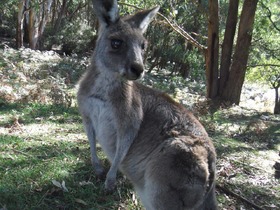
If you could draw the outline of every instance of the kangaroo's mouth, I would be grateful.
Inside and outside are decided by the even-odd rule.
[[[136,72],[129,70],[127,71],[125,71],[121,73],[121,77],[127,80],[139,80],[143,78],[145,74],[145,71],[139,72],[136,73]]]

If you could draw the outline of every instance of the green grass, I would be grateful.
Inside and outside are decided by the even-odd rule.
[[[264,209],[276,209],[280,207],[280,193],[279,180],[275,179],[273,166],[280,158],[278,154],[280,150],[280,124],[279,117],[265,113],[272,118],[268,121],[261,120],[262,113],[257,113],[240,108],[233,107],[228,109],[219,109],[214,113],[203,118],[203,121],[213,140],[216,148],[218,158],[217,163],[217,181],[218,185],[235,193]],[[220,207],[224,209],[229,209],[233,206],[244,209],[255,209],[251,206],[237,198],[225,195],[223,191],[218,191],[218,199]]]
[[[34,104],[9,104],[1,109],[1,115],[6,117],[3,123],[1,121],[1,132],[5,134],[0,134],[0,206],[10,209],[102,209],[117,209],[123,205],[127,208],[135,209],[135,205],[131,200],[133,191],[128,181],[120,176],[117,191],[112,194],[105,194],[103,187],[103,181],[97,179],[94,174],[90,161],[90,157],[89,146],[81,125],[81,121],[76,109],[72,108],[67,110],[63,107],[58,107]],[[53,179],[61,183],[64,181],[68,192],[56,186],[52,183]],[[14,115],[17,115],[21,113],[18,127],[13,127],[13,121]],[[39,117],[42,118],[39,122],[35,119]],[[104,164],[108,166],[108,163],[104,160]],[[100,151],[100,156],[105,157]]]
[[[104,182],[96,178],[90,162],[89,145],[83,130],[80,117],[76,107],[67,108],[57,105],[5,103],[1,105],[0,142],[0,207],[4,207],[9,210],[16,209],[142,209],[140,202],[136,199],[131,184],[120,173],[118,177],[118,186],[114,194],[106,194],[103,187]],[[215,144],[218,156],[217,175],[218,184],[242,195],[262,207],[279,206],[280,190],[279,181],[274,179],[272,165],[277,158],[277,151],[280,147],[277,137],[279,133],[279,124],[271,123],[258,136],[258,141],[247,140],[250,136],[254,140],[252,129],[245,129],[250,121],[254,120],[257,116],[239,118],[230,114],[217,113],[212,116],[202,118],[204,124],[208,125],[212,121],[212,126],[206,126]],[[239,206],[244,206],[248,209],[253,209],[241,201],[226,195],[218,189],[217,193],[220,209],[227,209],[230,205]],[[99,155],[108,169],[109,164],[99,147]],[[65,182],[66,190],[53,184],[54,180],[60,183]],[[271,138],[275,140],[273,147],[263,147],[269,144]],[[239,128],[233,130],[234,124],[239,124]],[[225,112],[224,109],[217,112]]]
[[[29,105],[23,104],[14,103],[12,104],[0,104],[0,113],[4,118],[0,123],[2,126],[6,123],[11,123],[11,120],[14,120],[15,116],[21,122],[25,124],[32,123],[44,120],[46,120],[50,122],[63,123],[69,121],[79,121],[80,119],[77,108],[72,107],[68,108],[67,108],[63,106],[54,105],[38,104],[39,103],[33,104],[27,104]]]
[[[118,182],[116,190],[111,194],[107,194],[104,190],[104,180],[99,180],[94,174],[90,161],[89,145],[83,129],[81,119],[74,98],[71,106],[61,100],[63,95],[55,93],[50,97],[48,88],[59,86],[57,93],[66,93],[75,98],[73,87],[78,77],[85,67],[80,61],[67,58],[58,61],[56,55],[55,58],[43,56],[38,52],[28,52],[29,57],[37,58],[29,64],[21,57],[21,52],[12,49],[1,54],[5,59],[0,60],[0,69],[2,77],[3,87],[0,97],[0,210],[16,210],[81,209],[104,210],[110,209],[131,210],[143,210],[140,201],[135,198],[135,194],[131,185],[122,175],[118,173]],[[247,107],[242,108],[237,106],[226,109],[218,108],[214,111],[210,109],[207,101],[201,96],[204,92],[202,84],[184,80],[175,76],[167,76],[166,72],[158,72],[152,75],[147,74],[143,82],[147,85],[161,89],[167,92],[185,105],[192,109],[205,126],[215,145],[217,153],[217,184],[221,187],[216,190],[218,197],[219,208],[223,210],[232,209],[254,209],[251,205],[247,204],[239,198],[225,193],[221,188],[225,188],[247,199],[264,209],[280,209],[280,185],[279,180],[275,179],[273,166],[276,161],[280,162],[278,154],[280,150],[280,116],[256,112]],[[106,168],[110,165],[99,147],[98,154]],[[68,85],[63,84],[68,71],[74,72]],[[268,120],[263,120],[262,115],[268,116]],[[57,184],[65,183],[66,189]],[[35,88],[29,88],[30,84],[36,84]],[[7,59],[14,64],[7,63]],[[46,75],[43,71],[48,70]],[[12,92],[8,91],[12,88]]]

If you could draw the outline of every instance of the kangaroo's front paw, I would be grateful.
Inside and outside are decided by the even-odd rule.
[[[103,167],[101,166],[96,167],[94,168],[95,172],[95,174],[96,174],[98,178],[103,179],[105,178],[105,171]]]
[[[114,178],[109,178],[107,177],[105,181],[105,190],[108,192],[112,192],[114,189],[116,185],[116,179]]]

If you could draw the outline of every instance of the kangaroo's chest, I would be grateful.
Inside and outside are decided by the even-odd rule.
[[[104,73],[94,78],[94,81],[91,87],[84,93],[85,97],[80,101],[82,108],[85,112],[85,115],[90,116],[91,121],[93,126],[96,138],[104,151],[110,160],[112,160],[114,156],[115,152],[116,144],[116,128],[114,108],[109,97],[109,93],[117,84],[114,79],[111,75],[107,75]]]
[[[95,97],[91,98],[92,109],[90,114],[93,125],[97,139],[102,148],[110,160],[112,160],[114,156],[115,152],[116,144],[116,129],[113,110],[112,105],[106,101],[100,99]]]

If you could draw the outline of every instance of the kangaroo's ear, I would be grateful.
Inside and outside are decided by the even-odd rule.
[[[119,20],[119,12],[117,2],[117,0],[92,0],[93,4],[93,8],[94,12],[97,16],[98,19],[101,26],[107,26],[111,24],[112,23],[114,23]]]
[[[127,20],[131,25],[133,27],[139,28],[142,32],[143,33],[145,32],[149,24],[157,13],[160,7],[158,5],[157,7],[147,10],[145,10],[138,12],[132,16],[130,16]]]

